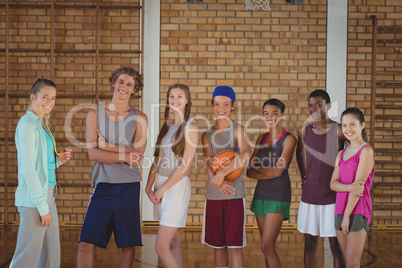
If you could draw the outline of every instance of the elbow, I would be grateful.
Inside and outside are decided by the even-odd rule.
[[[280,169],[275,170],[273,173],[274,178],[280,177],[283,173],[285,169],[280,168]]]

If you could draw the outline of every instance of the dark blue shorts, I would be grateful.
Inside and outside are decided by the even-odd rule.
[[[116,184],[108,183],[101,183],[97,184],[90,200],[85,217],[79,241],[93,244],[101,248],[106,248],[111,236],[114,231],[115,242],[119,248],[123,247],[142,246],[141,233],[140,208],[140,181],[133,183],[120,183]]]

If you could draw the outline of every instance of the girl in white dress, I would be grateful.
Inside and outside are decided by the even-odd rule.
[[[155,250],[162,261],[165,267],[182,267],[182,262],[180,246],[181,240],[179,228],[185,227],[186,223],[188,205],[190,200],[191,190],[189,171],[195,154],[198,141],[198,128],[193,119],[189,118],[191,107],[191,96],[188,86],[181,84],[174,84],[169,89],[167,93],[167,102],[165,110],[165,121],[158,136],[154,154],[155,158],[149,174],[147,185],[145,190],[150,200],[154,205],[154,219],[159,221],[160,224],[155,245]],[[174,112],[174,120],[168,123],[170,107]]]

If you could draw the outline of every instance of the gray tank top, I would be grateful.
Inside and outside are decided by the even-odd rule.
[[[288,171],[289,166],[292,160],[292,157],[288,164],[283,172],[281,176],[275,178],[264,180],[257,180],[257,184],[255,189],[254,196],[255,199],[274,201],[287,202],[291,202],[291,186]],[[289,132],[285,131],[281,136],[277,142],[270,147],[266,147],[264,144],[269,132],[265,134],[261,140],[259,149],[257,153],[256,158],[260,159],[261,166],[266,168],[275,166],[279,158],[282,154],[283,150],[283,143],[288,136],[291,135]]]
[[[234,131],[239,123],[233,122],[227,131],[218,134],[214,132],[212,128],[208,129],[206,132],[207,138],[208,140],[212,158],[221,151],[226,150],[233,150],[239,153],[239,149],[236,144],[234,138]],[[213,200],[219,200],[232,199],[245,198],[245,193],[243,179],[242,175],[234,181],[229,182],[235,189],[235,194],[228,197],[226,197],[217,189],[213,187],[210,183],[210,179],[208,178],[206,189],[206,199]]]
[[[178,158],[173,152],[172,147],[175,143],[175,135],[179,128],[179,126],[176,127],[172,126],[172,122],[168,123],[169,130],[164,137],[161,142],[161,146],[160,151],[157,167],[156,173],[161,176],[168,177],[173,173],[182,162],[182,157]],[[190,123],[195,121],[191,118],[189,118],[186,123],[185,128],[186,129]],[[189,173],[185,174],[189,176]]]
[[[129,147],[133,148],[133,143],[134,135],[136,130],[137,116],[138,110],[132,107],[128,115],[124,119],[117,121],[110,120],[106,114],[104,105],[98,106],[97,125],[100,132],[105,138],[107,142],[111,144]],[[129,183],[141,181],[139,166],[133,167],[126,163],[121,162],[117,163],[104,163],[95,161],[94,163],[92,175],[92,187],[95,187],[99,183]]]

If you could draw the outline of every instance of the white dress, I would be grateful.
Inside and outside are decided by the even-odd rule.
[[[187,214],[191,193],[191,186],[189,174],[185,174],[182,179],[172,186],[170,189],[166,190],[159,204],[154,206],[153,216],[155,220],[159,221],[160,225],[172,227],[186,227]],[[158,164],[156,174],[154,189],[156,191],[169,177],[177,168],[182,161],[176,157],[171,149],[174,144],[174,135],[178,129],[178,127],[174,127],[169,123],[169,130],[163,139],[161,145]],[[194,121],[194,120],[190,118],[186,124],[186,129],[190,123]]]

